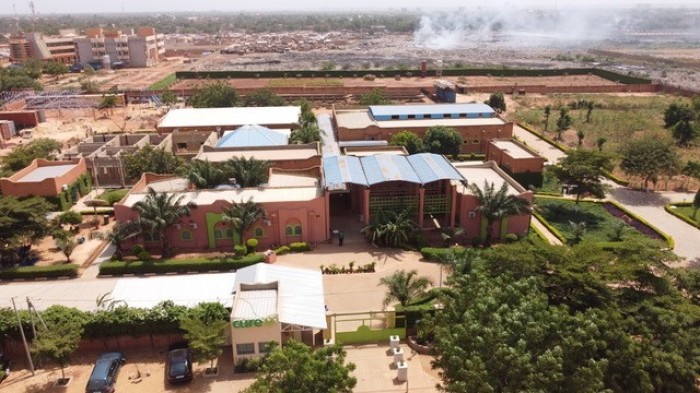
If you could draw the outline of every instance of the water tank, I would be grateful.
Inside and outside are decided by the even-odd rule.
[[[110,56],[108,55],[104,55],[102,58],[102,68],[106,70],[112,69],[111,68],[111,63]]]

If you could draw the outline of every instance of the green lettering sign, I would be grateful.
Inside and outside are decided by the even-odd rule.
[[[276,316],[272,316],[262,319],[238,320],[232,321],[232,328],[240,328],[261,327],[267,325],[276,324],[278,321]]]

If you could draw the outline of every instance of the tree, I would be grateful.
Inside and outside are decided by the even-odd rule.
[[[400,305],[405,307],[414,300],[424,295],[429,287],[433,285],[430,279],[424,276],[418,276],[417,270],[406,271],[404,270],[395,271],[391,276],[381,277],[379,285],[383,285],[387,288],[387,292],[383,302],[385,308],[390,305],[393,301],[398,301]]]
[[[505,95],[501,92],[491,94],[489,98],[485,103],[494,109],[498,112],[501,113],[506,111],[506,102],[504,96]]]
[[[647,136],[640,139],[634,139],[621,148],[621,155],[620,168],[627,174],[631,176],[638,176],[644,180],[644,189],[648,188],[648,182],[651,181],[655,185],[661,175],[674,173],[679,166],[679,161],[678,154],[673,145],[653,136]]]
[[[217,163],[213,163],[207,160],[203,161],[199,160],[192,160],[185,168],[186,178],[198,189],[212,189],[227,182],[227,175],[223,167]]]
[[[607,138],[601,136],[596,139],[596,145],[598,149],[598,150],[602,152],[603,147],[606,142],[607,142]]]
[[[66,383],[65,368],[70,360],[71,355],[77,350],[83,330],[83,325],[77,321],[72,319],[64,319],[66,320],[47,321],[46,328],[40,325],[35,339],[33,345],[32,352],[41,357],[46,357],[57,363],[61,369],[61,378],[60,382]]]
[[[53,208],[45,199],[37,197],[22,199],[3,195],[0,199],[0,249],[1,265],[10,266],[23,261],[30,248],[31,244],[41,239],[49,233],[50,227],[47,215]]]
[[[689,160],[680,172],[686,177],[683,188],[687,190],[687,185],[691,178],[700,179],[700,161]]]
[[[122,155],[122,161],[126,178],[131,179],[139,179],[143,174],[148,172],[158,174],[171,174],[176,173],[183,164],[181,160],[172,153],[166,150],[147,145],[132,153],[126,153]]]
[[[698,210],[700,209],[700,190],[698,190],[695,195],[693,201],[692,205],[693,207],[693,219],[696,219]]]
[[[666,128],[670,128],[674,126],[678,123],[682,121],[690,121],[693,117],[693,109],[687,104],[674,102],[667,108],[664,114],[664,122]]]
[[[258,371],[255,382],[243,392],[246,393],[351,393],[357,382],[351,373],[355,368],[354,363],[346,363],[346,351],[338,344],[315,349],[291,339],[283,348],[274,342],[269,345],[270,352],[260,360]]]
[[[69,238],[65,239],[57,239],[56,244],[57,248],[63,253],[66,258],[66,263],[71,263],[70,257],[77,246],[77,243],[72,239]]]
[[[410,217],[412,213],[407,209],[397,213],[391,210],[379,210],[374,217],[373,223],[361,230],[369,236],[373,244],[397,248],[406,244],[416,230],[417,225]]]
[[[586,115],[586,123],[590,123],[592,113],[596,105],[594,101],[587,100],[585,104],[586,110],[587,110]]]
[[[546,105],[544,109],[544,118],[545,132],[549,131],[548,130],[548,127],[549,121],[551,114],[551,109],[552,109],[551,105]]]
[[[569,225],[571,229],[572,237],[568,242],[572,244],[576,244],[580,243],[587,230],[586,221],[577,222],[569,221]]]
[[[315,142],[321,140],[321,131],[315,122],[311,123],[303,122],[302,126],[298,129],[292,131],[289,140],[290,144],[293,143],[305,144]]]
[[[3,170],[13,173],[28,166],[34,160],[40,158],[42,159],[53,160],[62,147],[61,143],[53,139],[47,138],[38,138],[27,144],[16,147],[9,153],[2,158]]]
[[[111,232],[106,235],[105,240],[109,241],[115,248],[114,258],[117,260],[123,260],[124,258],[122,244],[128,240],[141,234],[140,231],[140,226],[138,222],[117,222],[113,227]]]
[[[162,103],[169,106],[177,103],[177,97],[174,93],[170,91],[167,91],[162,93],[160,98]]]
[[[385,91],[381,89],[375,88],[369,93],[364,94],[360,96],[359,103],[361,105],[367,106],[374,105],[385,105],[392,104],[388,97]]]
[[[599,151],[578,149],[569,152],[569,154],[559,161],[558,165],[550,166],[549,169],[563,184],[573,185],[576,195],[576,203],[578,204],[582,196],[586,194],[591,194],[598,198],[604,198],[605,194],[606,188],[602,181],[603,175],[613,169],[613,164],[612,157],[608,154]]]
[[[61,225],[67,225],[74,226],[78,225],[82,223],[83,219],[82,215],[78,212],[74,211],[68,211],[61,213],[58,217],[58,223]]]
[[[44,72],[48,74],[56,77],[56,80],[60,79],[61,76],[65,75],[69,71],[66,65],[56,61],[49,61],[44,64]]]
[[[392,136],[390,142],[391,145],[402,146],[406,149],[409,154],[417,154],[423,152],[424,149],[423,142],[418,135],[410,131],[404,130]]]
[[[308,100],[304,99],[293,101],[293,105],[300,107],[301,111],[301,117],[300,122],[302,126],[305,124],[316,123],[317,121],[315,114],[314,115],[312,104]]]
[[[505,217],[522,214],[529,210],[529,202],[515,195],[508,195],[508,184],[504,182],[500,189],[496,192],[494,183],[489,183],[485,180],[483,189],[476,184],[472,184],[468,187],[473,192],[478,204],[476,209],[481,215],[482,219],[486,220],[486,224],[487,232],[484,241],[484,246],[489,247],[492,242],[492,233],[494,229],[494,224]]]
[[[577,133],[578,142],[578,146],[580,147],[582,146],[585,135],[585,134],[582,130],[578,130]]]
[[[428,129],[423,139],[423,144],[428,152],[437,154],[450,155],[454,158],[459,155],[462,142],[462,138],[459,132],[452,128],[441,126],[435,126]]]
[[[244,188],[249,187],[256,187],[268,181],[269,177],[270,162],[253,158],[247,159],[244,157],[236,157],[231,159],[227,162],[231,169],[232,175],[236,180],[237,184]]]
[[[139,214],[138,221],[141,227],[153,234],[158,234],[160,239],[161,247],[161,258],[165,259],[169,256],[171,252],[167,235],[170,227],[179,222],[182,217],[190,214],[189,206],[181,205],[184,195],[161,193],[156,192],[153,188],[149,188],[147,196],[134,204],[134,208]]]
[[[249,94],[245,96],[243,106],[248,107],[260,107],[279,106],[283,106],[287,105],[286,101],[281,97],[276,94],[270,89],[258,89]]]
[[[569,113],[568,109],[565,106],[560,109],[560,115],[556,122],[557,128],[557,139],[561,140],[563,136],[561,136],[563,132],[569,129],[573,122],[573,120]]]
[[[686,119],[685,119],[678,122],[672,129],[672,135],[676,142],[680,146],[687,146],[691,145],[694,140],[698,137],[698,132],[697,128],[694,123]]]
[[[231,206],[223,209],[222,218],[223,221],[230,224],[234,230],[235,234],[239,236],[240,244],[244,243],[244,235],[255,223],[266,218],[266,214],[263,208],[262,204],[254,202],[251,197],[248,201],[237,203],[233,202]]]
[[[110,115],[112,114],[112,109],[117,106],[117,100],[116,95],[112,94],[103,94],[103,95],[100,102],[98,106],[99,109],[103,110]]]
[[[88,79],[81,81],[80,86],[81,90],[83,90],[87,93],[92,94],[99,92],[99,84],[96,82],[92,80]]]
[[[209,84],[195,90],[195,91],[188,101],[188,105],[197,108],[216,108],[233,107],[239,105],[240,99],[235,89],[227,83],[220,82],[213,84]]]
[[[210,362],[210,369],[214,370],[214,360],[218,358],[223,352],[222,347],[226,341],[224,332],[228,325],[227,319],[210,320],[191,317],[184,317],[180,322],[180,328],[186,332],[184,336],[188,341],[188,345],[192,352],[193,356],[199,364]]]

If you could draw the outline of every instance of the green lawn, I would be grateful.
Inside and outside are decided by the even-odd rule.
[[[693,216],[694,210],[692,206],[680,206],[673,210],[674,211],[686,217],[691,221],[695,221],[697,226],[700,228],[700,211],[698,211],[698,212],[695,219],[693,219]]]
[[[608,242],[612,241],[613,229],[619,223],[623,221],[615,217],[606,211],[602,204],[591,202],[581,202],[577,206],[574,201],[564,200],[558,200],[542,198],[535,198],[536,211],[545,219],[567,239],[572,239],[573,235],[571,222],[577,223],[582,222],[586,222],[586,231],[582,239],[598,242]],[[623,240],[633,238],[633,237],[646,239],[646,237],[631,226],[627,226],[624,231]]]
[[[118,189],[114,190],[109,190],[102,193],[96,198],[106,201],[111,207],[115,203],[119,201],[128,193],[129,189]]]
[[[551,194],[556,194],[561,195],[562,183],[549,171],[545,168],[543,175],[543,186],[535,190],[537,191],[535,192]]]
[[[161,80],[155,83],[149,87],[149,90],[164,90],[166,89],[176,82],[176,74],[172,73]]]

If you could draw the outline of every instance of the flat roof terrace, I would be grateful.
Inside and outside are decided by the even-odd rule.
[[[68,165],[61,165],[40,167],[36,168],[21,178],[16,180],[16,182],[40,182],[47,179],[60,177],[64,175],[78,166],[74,164]]]
[[[517,159],[524,158],[532,158],[537,157],[528,151],[515,143],[511,141],[491,141],[495,146],[501,150],[508,153],[512,157]]]
[[[234,108],[194,108],[172,109],[159,121],[158,128],[181,128],[240,127],[248,124],[269,125],[285,125],[298,123],[301,110],[299,106],[284,106],[282,107],[256,107]]]

